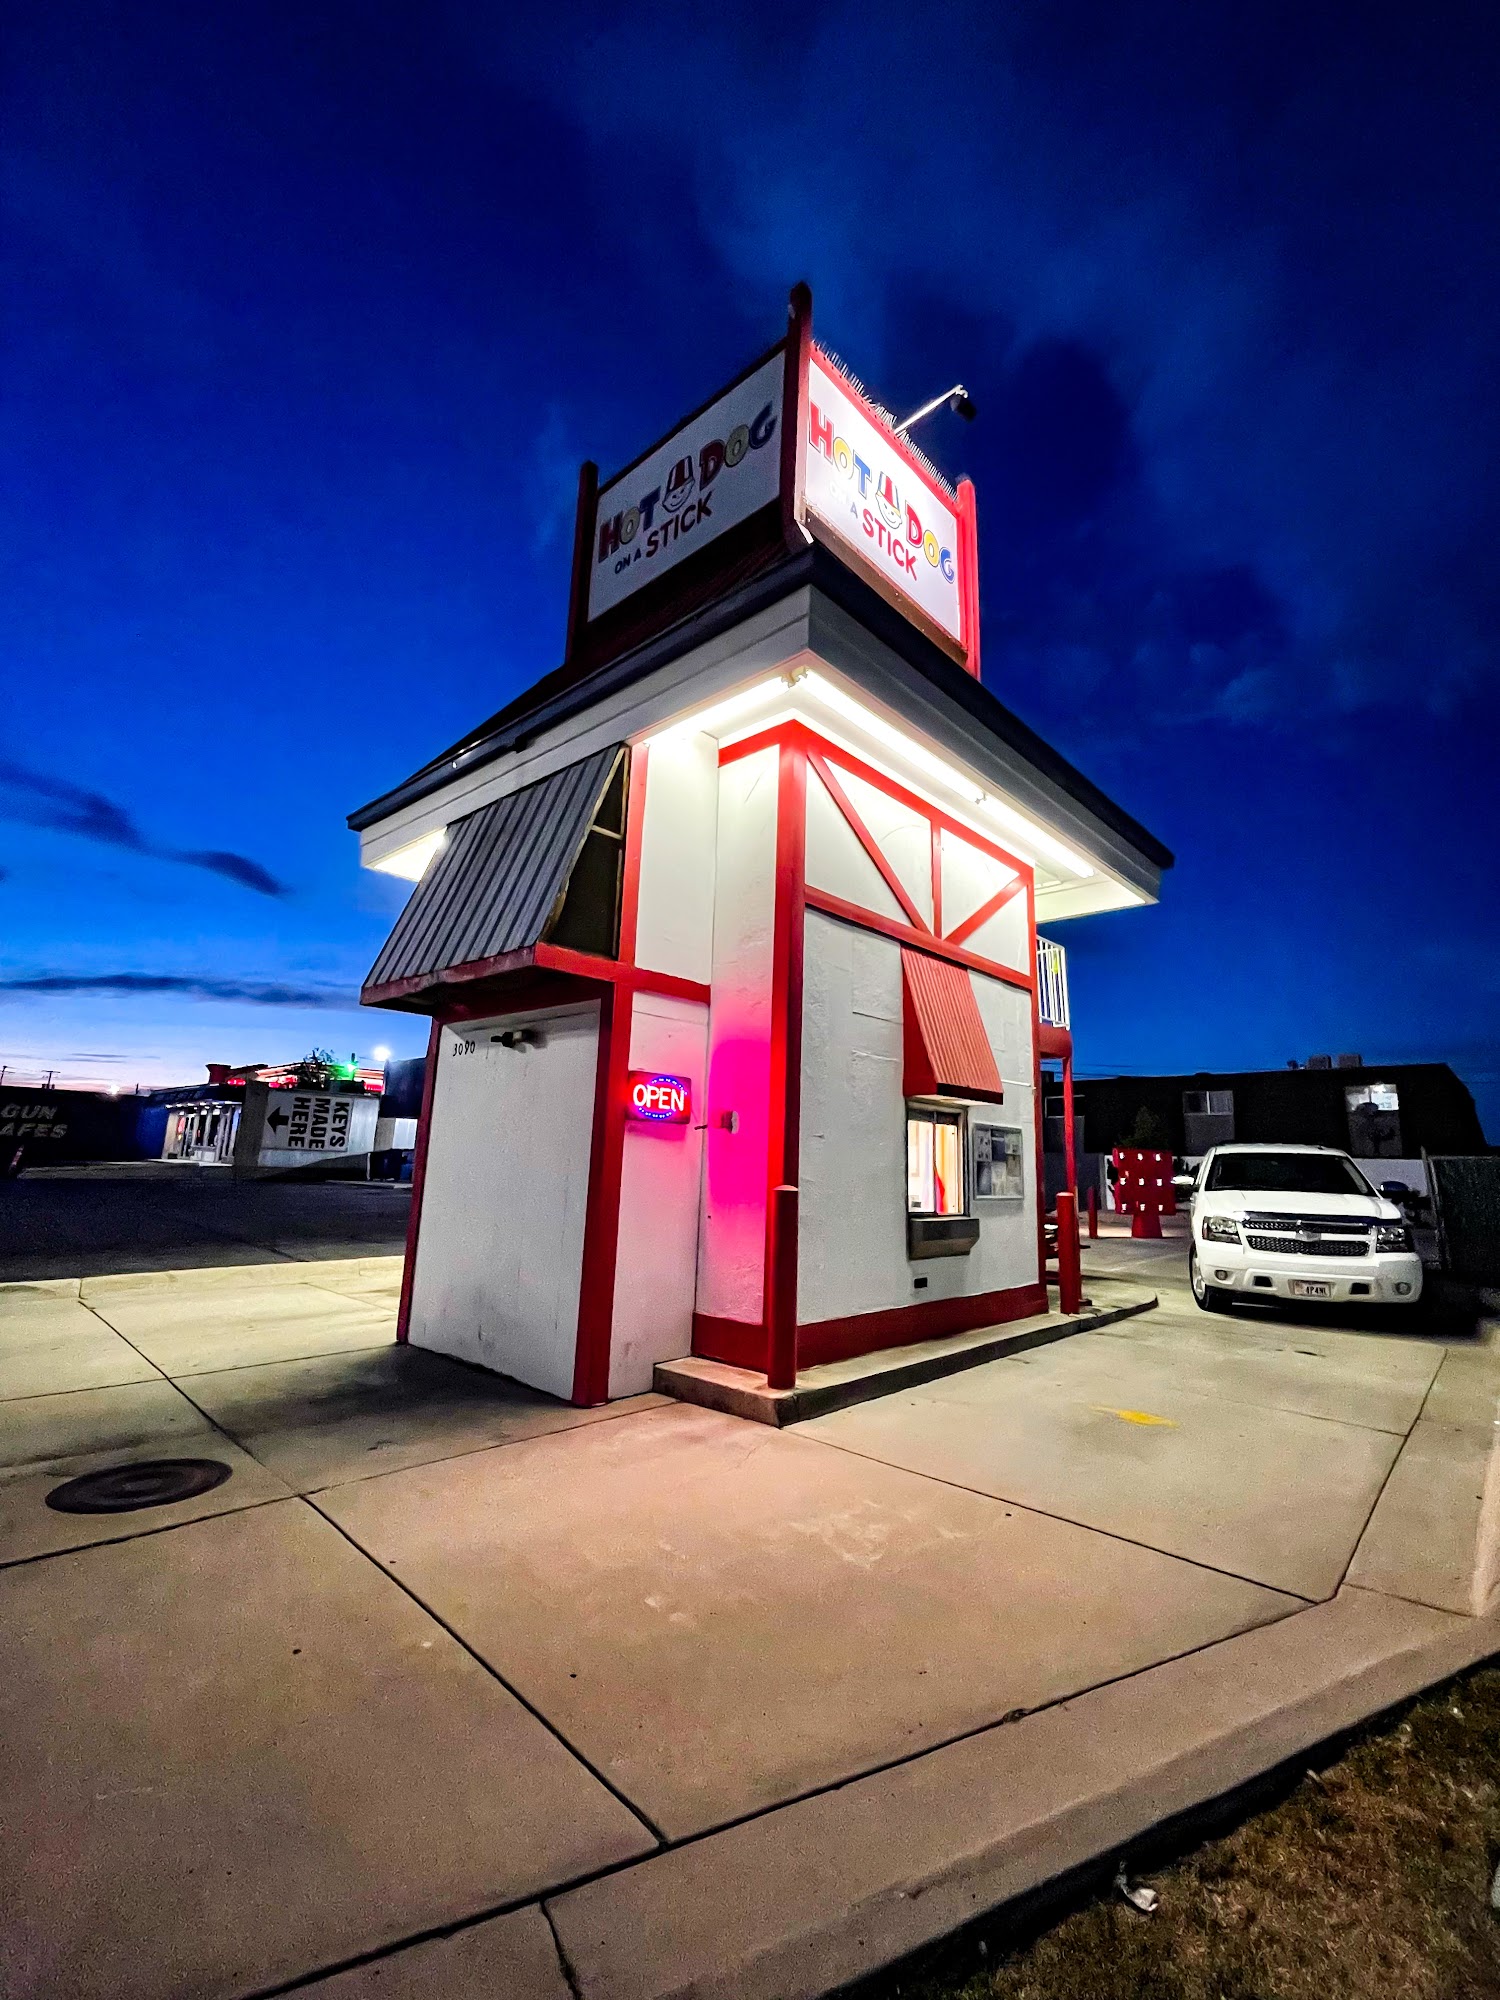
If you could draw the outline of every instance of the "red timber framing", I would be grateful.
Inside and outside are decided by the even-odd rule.
[[[779,760],[772,990],[771,1106],[763,1318],[755,1323],[694,1314],[694,1350],[702,1356],[766,1373],[772,1387],[792,1387],[799,1368],[927,1338],[939,1338],[1047,1310],[1044,1264],[1043,1135],[1033,875],[1029,866],[997,843],[797,720],[787,720],[720,750],[721,767],[774,747]],[[989,1293],[942,1299],[814,1323],[796,1323],[796,1180],[800,1146],[801,1040],[805,914],[811,908],[1023,990],[1029,997],[1032,1019],[1038,1250],[1037,1283]],[[807,775],[809,767],[825,788],[902,911],[898,920],[808,884],[805,869]],[[931,845],[932,921],[927,920],[876,841],[840,779],[840,772],[859,779],[928,821]],[[941,847],[943,834],[971,845],[1014,873],[1001,890],[949,930],[943,924]],[[1018,895],[1025,897],[1027,945],[1025,967],[1008,966],[971,950],[968,943],[988,919]]]

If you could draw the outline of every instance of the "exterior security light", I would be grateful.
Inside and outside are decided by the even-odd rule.
[[[976,406],[963,384],[957,384],[921,407],[894,427],[894,434],[898,436],[906,434],[912,426],[946,405],[967,422],[972,422],[977,414]]]

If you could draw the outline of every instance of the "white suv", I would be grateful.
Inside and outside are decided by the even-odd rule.
[[[1415,1304],[1422,1291],[1422,1266],[1401,1209],[1374,1189],[1347,1154],[1316,1146],[1235,1144],[1214,1148],[1200,1164],[1191,1200],[1190,1279],[1195,1300],[1206,1311],[1225,1311],[1234,1297],[1405,1305]]]

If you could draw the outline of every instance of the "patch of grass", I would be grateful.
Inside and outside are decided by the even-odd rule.
[[[1489,1907],[1490,1882],[1500,1855],[1500,1668],[1487,1666],[1419,1700],[1272,1806],[1169,1866],[1141,1871],[1161,1895],[1156,1915],[1140,1916],[1112,1892],[1079,1909],[1021,1948],[1012,1950],[998,1924],[986,1940],[972,1934],[943,1962],[891,1977],[866,1990],[876,2000],[1106,2000],[1409,2000],[1500,2000],[1500,1916]]]

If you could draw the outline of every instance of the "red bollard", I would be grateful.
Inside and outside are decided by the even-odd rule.
[[[1083,1299],[1076,1191],[1060,1190],[1056,1201],[1059,1298],[1060,1310],[1065,1314],[1075,1313],[1082,1309]]]
[[[1161,1239],[1162,1233],[1158,1211],[1154,1209],[1143,1211],[1137,1208],[1132,1218],[1132,1237],[1136,1239]]]
[[[1087,1193],[1088,1237],[1092,1240],[1096,1240],[1098,1235],[1098,1194],[1095,1186],[1090,1186]]]

